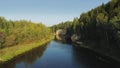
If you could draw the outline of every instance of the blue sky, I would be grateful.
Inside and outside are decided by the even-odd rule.
[[[71,21],[72,21],[74,17],[80,17],[80,14],[88,11],[102,4],[102,3],[106,3],[110,0],[0,0],[0,16],[4,16],[5,18],[9,20],[9,19],[14,20],[22,20],[20,19],[30,20],[37,23],[41,22],[48,26],[52,26],[51,25],[66,21],[70,20]]]

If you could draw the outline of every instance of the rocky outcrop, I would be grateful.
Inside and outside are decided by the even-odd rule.
[[[81,38],[77,35],[75,34],[74,33],[71,37],[72,42],[75,42]]]
[[[62,29],[58,29],[55,33],[55,38],[58,40],[64,40],[66,35],[66,30]]]
[[[62,29],[58,29],[55,34],[56,35],[66,35],[66,30]]]
[[[67,31],[63,29],[58,29],[55,33],[55,39],[63,41],[68,41],[72,43],[81,44],[83,43],[78,40],[80,40],[80,36],[76,34],[71,35],[73,36],[67,35]]]
[[[71,37],[72,42],[79,45],[83,44],[80,40],[80,36],[76,34],[73,34]]]

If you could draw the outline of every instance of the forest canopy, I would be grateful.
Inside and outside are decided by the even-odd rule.
[[[109,42],[115,42],[119,44],[120,40],[120,0],[112,0],[106,4],[102,4],[102,5],[95,8],[90,11],[86,12],[87,13],[82,13],[80,16],[80,18],[74,18],[74,20],[70,22],[69,21],[55,25],[51,27],[54,30],[52,31],[56,31],[58,29],[65,29],[69,32],[66,34],[71,35],[76,34],[80,36],[79,42],[81,39],[81,41],[86,40],[92,41],[95,40],[93,41],[97,40],[98,41],[103,40]],[[68,27],[65,27],[66,26]]]
[[[0,17],[0,48],[7,47],[23,43],[29,43],[42,40],[44,37],[44,39],[47,38],[45,39],[49,38],[49,37],[52,33],[50,28],[46,27],[44,24],[40,23],[35,23],[30,21],[22,20],[17,21],[7,20],[3,17]]]

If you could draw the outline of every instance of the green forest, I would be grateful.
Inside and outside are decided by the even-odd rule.
[[[98,41],[105,41],[105,43],[113,43],[118,44],[114,46],[117,47],[120,45],[120,0],[112,0],[106,4],[102,4],[102,5],[91,10],[85,13],[82,13],[80,16],[80,18],[75,17],[73,20],[74,21],[69,21],[63,22],[59,24],[55,25],[51,27],[54,33],[57,29],[66,29],[67,31],[67,35],[72,36],[74,34],[78,34],[76,35],[80,36],[79,42],[80,41],[90,41],[88,42],[95,41],[93,42]]]
[[[52,33],[50,29],[51,28],[46,27],[44,24],[40,23],[38,23],[36,24],[30,21],[22,20],[17,21],[7,20],[3,17],[0,17],[0,48],[8,47],[13,46],[20,44],[28,43],[37,42],[38,42],[44,38],[44,39],[48,39],[50,35],[51,37]]]
[[[66,34],[62,37],[67,37],[64,39],[69,40],[70,40],[72,46],[74,46],[74,43],[71,38],[74,34],[75,35],[79,37],[76,41],[81,43],[82,41],[82,45],[78,44],[76,48],[82,47],[87,49],[91,49],[91,50],[106,56],[109,56],[116,59],[120,61],[120,21],[120,0],[112,0],[105,4],[104,3],[97,7],[87,12],[81,14],[80,17],[76,17],[71,21],[62,22],[58,24],[48,27],[42,23],[36,23],[31,21],[23,20],[8,20],[4,17],[0,17],[0,63],[4,63],[7,62],[12,59],[33,49],[43,45],[47,43],[53,39],[53,35],[54,37],[56,32],[57,34],[57,30],[62,29],[66,30]],[[56,41],[55,39],[54,41]],[[51,45],[53,45],[52,43]]]

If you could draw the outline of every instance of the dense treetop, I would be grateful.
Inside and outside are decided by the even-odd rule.
[[[39,41],[44,38],[48,38],[51,34],[52,33],[50,29],[43,24],[42,23],[38,23],[36,24],[30,21],[22,20],[17,21],[7,20],[3,17],[0,17],[0,48],[3,47],[11,46],[22,43],[27,43],[32,42]]]
[[[65,23],[57,24],[59,25],[54,25],[52,28],[55,30],[61,28],[68,30],[69,33],[67,34],[71,35],[76,34],[80,36],[82,38],[79,40],[99,40],[97,41],[104,40],[110,42],[117,42],[117,44],[120,40],[120,0],[112,0],[106,4],[102,4],[102,5],[95,8],[90,11],[87,12],[80,15],[80,18],[74,18],[74,20],[73,21],[68,23],[67,25],[65,21]],[[67,26],[67,28],[64,27]]]

